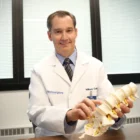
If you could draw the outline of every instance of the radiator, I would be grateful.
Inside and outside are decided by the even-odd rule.
[[[14,140],[27,138],[31,138],[35,137],[33,132],[33,128],[31,127],[22,128],[24,127],[20,128],[12,128],[4,129],[0,129],[0,140]]]
[[[31,127],[22,128],[24,127],[20,128],[16,128],[0,129],[0,140],[14,140],[26,138],[32,138],[34,137],[33,128]],[[133,117],[131,118],[127,118],[126,124],[125,125],[129,124],[140,123],[140,117]]]

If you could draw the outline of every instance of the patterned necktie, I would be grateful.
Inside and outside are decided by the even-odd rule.
[[[72,81],[73,72],[70,66],[71,63],[72,65],[72,61],[68,58],[66,58],[63,63],[63,65],[68,75],[70,80]]]

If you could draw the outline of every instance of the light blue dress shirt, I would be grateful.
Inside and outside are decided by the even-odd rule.
[[[75,67],[77,55],[77,50],[75,49],[71,56],[69,58],[73,63],[74,64],[70,64],[70,65],[72,69],[73,72]],[[56,56],[59,60],[62,65],[63,65],[63,63],[65,59],[66,58],[60,55],[61,54],[56,53]]]

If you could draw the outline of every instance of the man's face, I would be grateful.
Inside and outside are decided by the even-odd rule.
[[[62,17],[60,17],[57,16],[53,18],[52,22],[52,26],[51,31],[48,32],[48,36],[51,41],[53,41],[54,46],[57,53],[65,57],[66,57],[70,56],[73,52],[75,48],[75,42],[77,35],[77,29],[74,27],[72,19],[68,16]]]

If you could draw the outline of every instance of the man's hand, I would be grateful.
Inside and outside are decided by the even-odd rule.
[[[67,122],[80,120],[84,120],[91,116],[92,111],[94,111],[96,107],[96,105],[100,105],[102,102],[98,100],[93,100],[86,98],[78,104],[72,109],[68,111],[67,110],[66,116],[66,120]]]
[[[121,103],[120,108],[121,106],[121,111],[120,111],[117,109],[116,111],[119,118],[124,117],[122,116],[126,113],[129,113],[131,108],[133,107],[133,102],[128,99],[127,98],[128,106],[125,105]]]

